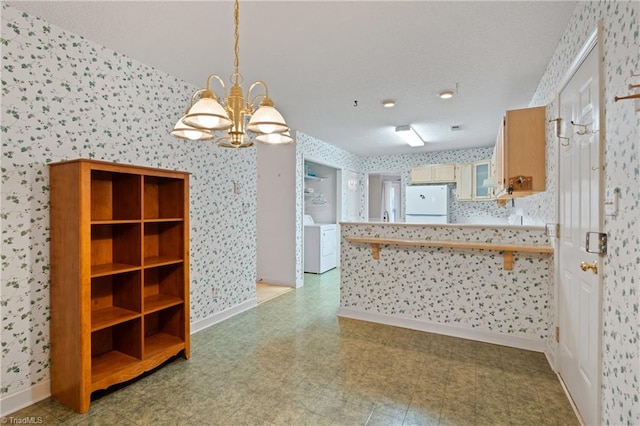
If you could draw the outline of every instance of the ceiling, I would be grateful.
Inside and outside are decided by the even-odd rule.
[[[527,107],[575,7],[577,1],[470,1],[240,1],[240,69],[246,84],[261,79],[268,84],[270,95],[292,128],[360,156],[384,155],[489,146],[494,143],[502,113],[506,110]],[[81,2],[75,1],[7,2],[12,6],[45,19],[50,23],[198,86],[203,86],[209,73],[217,73],[227,81],[233,69],[233,2],[226,1],[139,1],[127,2],[101,1]],[[425,147],[411,148],[394,133],[395,126],[410,124],[426,142]],[[443,89],[456,89],[458,93],[452,100],[441,100],[435,95]],[[393,109],[382,108],[382,99],[394,99],[397,103]],[[189,103],[186,98],[183,105],[175,105],[176,120]],[[452,131],[450,126],[460,126],[460,130]]]

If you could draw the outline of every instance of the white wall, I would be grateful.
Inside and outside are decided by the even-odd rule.
[[[377,174],[372,174],[368,176],[368,183],[367,187],[368,191],[368,221],[381,221],[380,209],[382,194],[382,182],[381,175]]]
[[[300,196],[296,191],[296,169],[295,165],[296,155],[295,145],[270,146],[257,143],[257,165],[258,169],[257,188],[257,279],[266,283],[287,286],[296,287],[296,243],[295,239],[296,209],[296,198]]]

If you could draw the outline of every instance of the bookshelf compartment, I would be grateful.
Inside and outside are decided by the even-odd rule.
[[[91,380],[92,384],[99,382],[125,368],[129,368],[139,362],[142,358],[142,350],[141,339],[142,331],[140,318],[97,331],[91,333]]]
[[[184,181],[176,179],[170,178],[150,176],[144,176],[144,219],[151,219],[184,218]]]
[[[115,325],[139,316],[142,308],[141,303],[141,272],[134,272],[97,277],[91,280],[91,329],[94,331]]]
[[[144,315],[144,357],[147,358],[154,356],[170,348],[170,351],[176,351],[185,346],[185,319],[184,310],[180,305]]]
[[[150,268],[146,269],[144,273],[144,312],[149,313],[153,312],[184,303],[184,272],[182,264],[175,264],[166,266]]]
[[[144,265],[149,266],[181,262],[184,258],[184,226],[183,222],[159,222],[157,223],[145,223],[144,228]]]
[[[139,175],[98,170],[91,170],[91,221],[98,221],[121,220],[141,220],[141,178]]]
[[[103,275],[113,273],[122,272],[141,266],[141,224],[93,224],[91,227],[91,264],[92,276]]]

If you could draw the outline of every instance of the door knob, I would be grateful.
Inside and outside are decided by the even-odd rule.
[[[580,265],[581,269],[586,272],[586,271],[590,269],[592,270],[594,274],[598,274],[598,268],[597,261],[596,261],[591,264],[588,263],[583,261]]]

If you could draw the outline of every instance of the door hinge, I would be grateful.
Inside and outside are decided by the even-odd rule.
[[[588,253],[592,253],[599,254],[603,255],[607,253],[607,234],[603,233],[595,232],[586,232],[585,251]]]
[[[560,238],[560,224],[556,223],[549,223],[545,224],[545,232],[547,237],[554,238]]]
[[[555,339],[558,344],[560,341],[560,329],[561,328],[557,327],[555,329]]]

